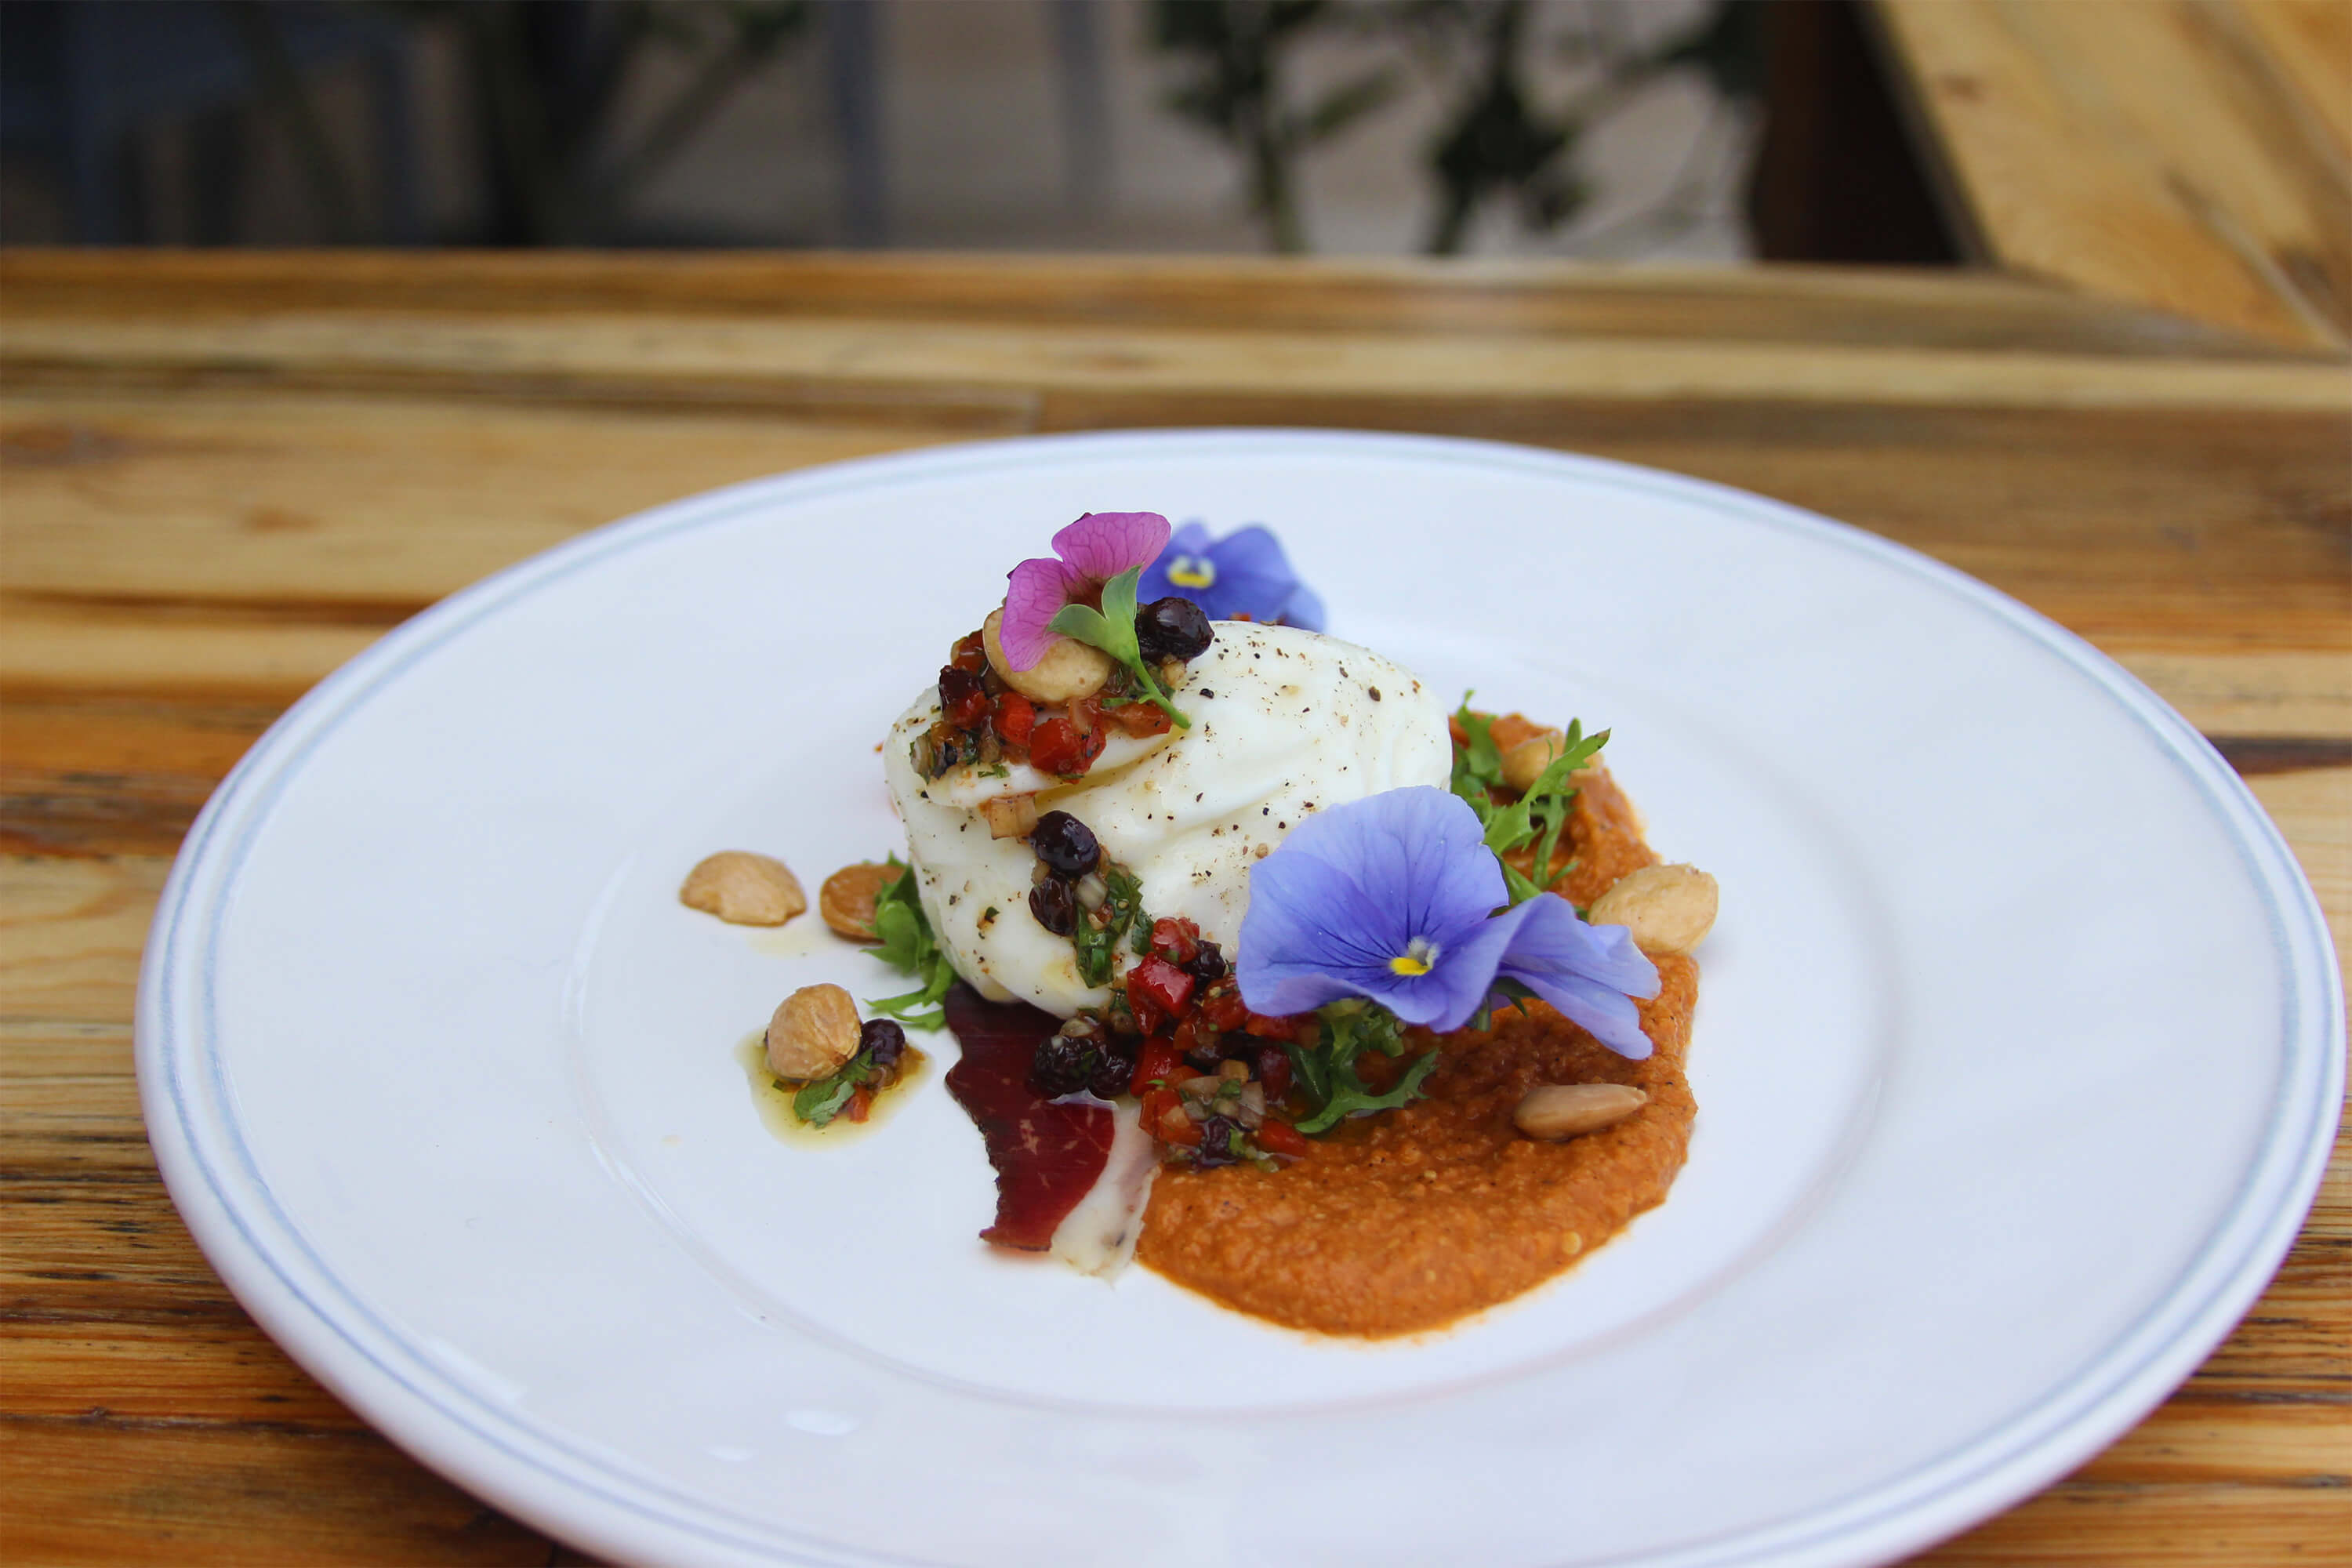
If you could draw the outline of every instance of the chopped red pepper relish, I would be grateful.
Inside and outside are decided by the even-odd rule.
[[[989,663],[981,632],[959,640],[939,679],[941,718],[913,743],[916,772],[928,781],[967,763],[982,767],[1024,763],[1067,780],[1085,776],[1101,752],[1111,731],[1141,738],[1168,732],[1171,723],[1167,714],[1151,703],[1132,699],[1127,671],[1116,668],[1100,690],[1066,702],[1040,703],[1013,689]]]
[[[1166,1157],[1200,1167],[1246,1161],[1263,1164],[1304,1155],[1310,1145],[1279,1113],[1292,1085],[1292,1067],[1280,1043],[1297,1031],[1299,1020],[1265,1018],[1249,1012],[1216,944],[1203,942],[1193,921],[1181,918],[1151,921],[1148,950],[1127,968],[1102,1018],[1082,1016],[1040,1045],[1032,1083],[1042,1092],[1068,1093],[1082,1065],[1126,1059],[1130,1048],[1134,1065],[1123,1087],[1139,1100],[1143,1129],[1166,1147]],[[1096,1043],[1091,1057],[1076,1048],[1081,1040]],[[1121,1038],[1140,1035],[1140,1044],[1128,1048]]]

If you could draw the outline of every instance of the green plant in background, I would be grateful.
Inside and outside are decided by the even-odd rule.
[[[620,239],[627,201],[698,132],[738,88],[806,37],[813,8],[803,0],[381,0],[386,10],[447,24],[458,40],[489,187],[485,240],[500,245],[593,244]],[[633,70],[654,51],[680,52],[694,61],[692,72],[631,142],[620,143],[614,128],[614,112]]]
[[[1550,232],[1585,207],[1595,193],[1572,167],[1578,141],[1670,70],[1696,67],[1728,100],[1753,98],[1760,89],[1760,51],[1756,5],[1723,0],[1692,30],[1657,45],[1639,46],[1618,26],[1622,14],[1606,5],[1558,11],[1570,24],[1546,41],[1552,53],[1580,68],[1586,84],[1562,102],[1543,106],[1527,81],[1538,44],[1532,37],[1532,0],[1398,0],[1381,8],[1390,26],[1434,73],[1462,83],[1429,154],[1439,205],[1426,247],[1433,255],[1458,254],[1476,213],[1490,200],[1508,200],[1530,232]],[[1670,226],[1696,220],[1688,164],[1661,205],[1639,216],[1643,223]]]
[[[1760,89],[1759,5],[1746,0],[1722,0],[1684,36],[1643,46],[1627,35],[1623,7],[1542,5],[1532,0],[1158,0],[1152,11],[1154,45],[1185,60],[1187,75],[1168,101],[1176,112],[1213,132],[1244,159],[1252,209],[1277,251],[1307,248],[1296,172],[1300,155],[1397,100],[1408,64],[1417,67],[1446,106],[1428,155],[1437,209],[1425,245],[1433,255],[1459,253],[1480,210],[1496,201],[1511,203],[1525,228],[1549,234],[1586,207],[1595,194],[1573,167],[1578,142],[1669,70],[1697,68],[1726,100],[1751,100]],[[1344,40],[1395,55],[1395,60],[1359,70],[1305,110],[1289,109],[1284,86],[1304,45]],[[1627,222],[1669,230],[1697,220],[1704,134],[1664,200]],[[1547,102],[1530,79],[1546,56],[1576,68],[1583,84],[1561,101]]]
[[[1388,103],[1402,84],[1401,72],[1389,65],[1354,75],[1302,109],[1289,104],[1285,74],[1292,51],[1317,33],[1353,27],[1349,9],[1321,0],[1156,0],[1150,17],[1154,46],[1185,61],[1185,78],[1166,100],[1173,110],[1226,142],[1245,161],[1251,212],[1264,226],[1275,250],[1300,252],[1308,247],[1296,183],[1296,160],[1309,147],[1335,137]]]

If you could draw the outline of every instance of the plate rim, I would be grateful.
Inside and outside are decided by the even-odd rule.
[[[2195,728],[2130,673],[2077,635],[1973,576],[1893,540],[1757,493],[1647,466],[1504,442],[1380,432],[1262,426],[1069,433],[946,444],[811,466],[683,497],[598,527],[467,586],[404,622],[306,692],[257,741],[206,802],[173,863],[142,955],[133,1037],[143,1117],[166,1187],[207,1259],[245,1308],[299,1363],[419,1461],[552,1534],[622,1557],[666,1558],[689,1537],[738,1561],[771,1560],[782,1522],[762,1521],[763,1540],[712,1528],[726,1513],[688,1496],[663,1514],[625,1494],[661,1496],[668,1488],[575,1451],[499,1409],[442,1364],[409,1355],[489,1420],[487,1428],[436,1400],[307,1295],[237,1203],[274,1204],[257,1169],[226,1182],[199,1146],[205,1110],[234,1131],[221,1055],[209,1037],[183,1058],[173,1014],[193,977],[207,1027],[213,1002],[209,967],[191,977],[183,943],[207,950],[219,900],[233,890],[242,850],[312,747],[415,661],[504,605],[610,555],[740,513],[848,489],[1122,449],[1158,458],[1328,452],[1537,470],[1695,500],[1717,511],[1858,552],[1973,604],[2088,679],[2153,734],[2231,836],[2262,901],[2283,972],[2278,1088],[2263,1139],[2200,1247],[2126,1328],[2024,1410],[1895,1477],[1775,1521],[1621,1560],[1659,1563],[1863,1563],[1926,1546],[2032,1494],[2115,1439],[2166,1397],[2237,1324],[2294,1242],[2326,1171],[2343,1100],[2345,1013],[2336,954],[2309,880],[2252,792]],[[898,1561],[811,1540],[793,1547],[814,1563]],[[191,1062],[209,1066],[213,1105],[192,1102],[181,1073]],[[283,1214],[270,1216],[280,1245],[304,1243]],[[593,1485],[581,1468],[614,1468],[612,1490]],[[534,1451],[548,1447],[570,1462],[560,1468]],[[350,1305],[365,1310],[355,1290],[336,1281]]]

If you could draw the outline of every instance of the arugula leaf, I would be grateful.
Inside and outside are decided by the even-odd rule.
[[[1294,1080],[1315,1103],[1311,1115],[1295,1124],[1298,1131],[1310,1135],[1324,1132],[1351,1114],[1401,1107],[1422,1096],[1422,1084],[1434,1068],[1440,1053],[1432,1049],[1414,1059],[1391,1090],[1375,1095],[1357,1073],[1352,1063],[1368,1046],[1392,1058],[1404,1054],[1401,1022],[1384,1007],[1362,999],[1351,998],[1328,1005],[1321,1010],[1318,1044],[1307,1047],[1290,1041],[1283,1047],[1294,1068]]]
[[[847,1104],[858,1088],[870,1079],[876,1073],[870,1051],[860,1051],[831,1076],[808,1082],[794,1094],[791,1108],[797,1120],[819,1129],[829,1124]]]
[[[1345,1082],[1339,1085],[1332,1100],[1312,1118],[1297,1124],[1297,1131],[1309,1134],[1321,1133],[1349,1115],[1399,1108],[1423,1097],[1422,1084],[1437,1064],[1439,1053],[1433,1049],[1419,1056],[1409,1065],[1394,1088],[1386,1094],[1373,1095],[1348,1068]]]
[[[1467,735],[1466,743],[1455,747],[1451,784],[1454,793],[1469,802],[1486,821],[1491,807],[1490,791],[1503,786],[1499,750],[1491,737],[1494,716],[1474,712],[1468,705],[1475,690],[1468,690],[1454,717]]]
[[[874,922],[880,943],[875,956],[923,983],[916,989],[898,996],[867,1000],[869,1009],[919,1029],[936,1030],[945,1026],[944,1010],[938,1005],[957,978],[953,966],[938,942],[921,909],[914,870],[891,856],[887,865],[898,868],[901,874],[877,895]]]
[[[1084,605],[1065,605],[1049,624],[1049,630],[1097,647],[1124,667],[1139,685],[1143,696],[1163,710],[1176,726],[1189,729],[1190,718],[1175,707],[1139,652],[1135,628],[1136,595],[1140,566],[1120,574],[1102,585],[1102,608],[1098,611]]]
[[[1491,735],[1495,718],[1473,712],[1468,704],[1475,692],[1467,692],[1454,717],[1468,739],[1454,748],[1451,789],[1472,806],[1483,825],[1485,841],[1501,862],[1510,905],[1518,904],[1551,889],[1576,867],[1573,860],[1556,869],[1551,865],[1577,790],[1568,782],[1573,773],[1590,763],[1610,739],[1609,730],[1585,736],[1580,721],[1570,721],[1557,753],[1531,786],[1517,801],[1499,805],[1492,796],[1504,788],[1500,753]],[[1507,857],[1530,846],[1533,878],[1513,868]]]

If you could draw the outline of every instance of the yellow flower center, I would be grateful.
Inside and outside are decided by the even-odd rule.
[[[1433,968],[1438,953],[1437,948],[1424,938],[1417,936],[1410,940],[1407,952],[1388,961],[1391,972],[1401,976],[1411,977],[1427,973]]]
[[[1190,588],[1205,588],[1213,586],[1217,577],[1213,563],[1204,558],[1178,555],[1171,563],[1168,573],[1169,581],[1175,586]]]

